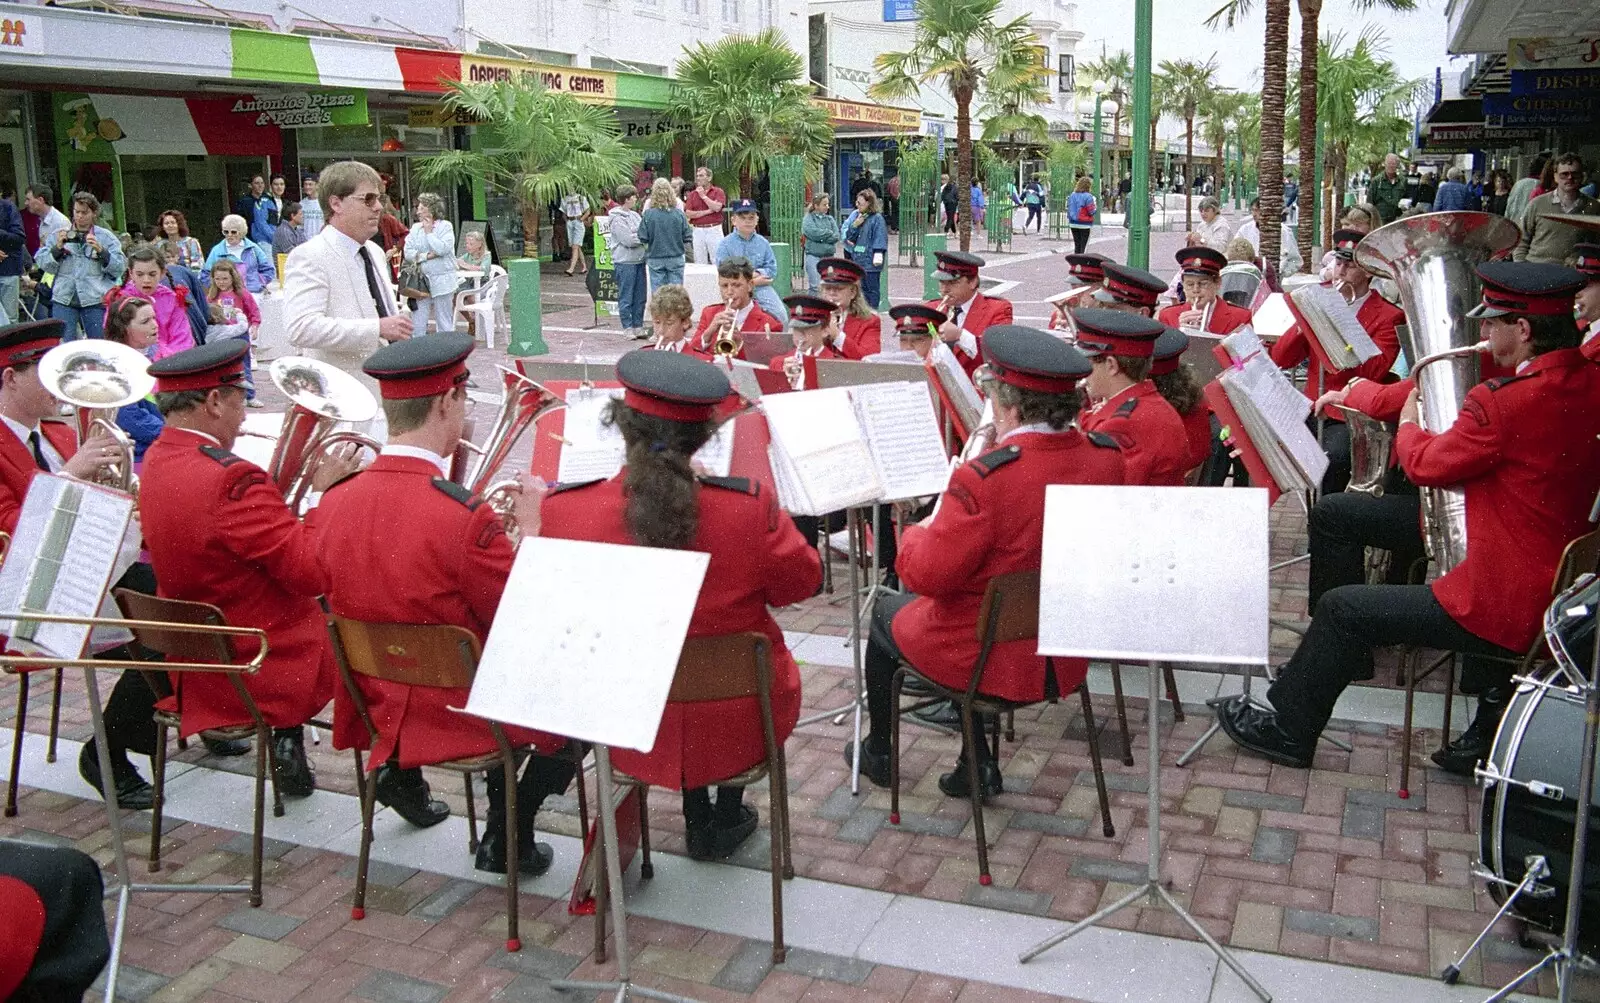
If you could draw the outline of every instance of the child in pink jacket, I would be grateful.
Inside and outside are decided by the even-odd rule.
[[[150,301],[154,306],[158,324],[158,339],[153,358],[158,360],[196,346],[187,313],[187,289],[170,287],[161,283],[165,264],[154,247],[142,247],[128,255],[129,281],[120,289],[108,294],[108,301],[125,296],[136,296]]]

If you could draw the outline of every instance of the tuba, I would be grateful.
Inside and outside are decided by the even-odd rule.
[[[122,343],[97,339],[68,342],[51,349],[40,359],[38,373],[42,384],[57,399],[75,407],[79,443],[85,442],[98,427],[113,437],[122,451],[120,461],[104,469],[94,478],[94,482],[131,494],[137,493],[137,477],[134,472],[134,445],[131,438],[116,424],[116,410],[146,397],[154,387],[155,379],[148,374],[149,360],[140,352]]]
[[[1478,324],[1465,315],[1479,303],[1482,288],[1475,267],[1513,248],[1521,237],[1519,227],[1501,216],[1479,212],[1439,212],[1406,217],[1370,232],[1357,247],[1356,261],[1369,271],[1395,281],[1408,324],[1403,343],[1419,393],[1421,426],[1436,433],[1452,426],[1468,391],[1478,382]],[[1444,574],[1465,560],[1467,543],[1464,490],[1457,488],[1424,488],[1420,494],[1425,539],[1429,553]]]
[[[471,492],[480,496],[505,522],[507,533],[515,539],[517,528],[512,511],[514,480],[491,481],[505,463],[522,435],[542,416],[566,405],[557,395],[529,377],[506,367],[498,367],[502,377],[502,399],[494,421],[481,447],[463,439],[460,448],[479,457],[468,473],[464,465],[456,467],[462,474],[462,484]]]
[[[362,423],[373,419],[378,405],[371,392],[353,377],[331,365],[311,358],[289,356],[274,361],[269,369],[272,382],[291,401],[266,470],[292,509],[298,512],[317,466],[334,447],[351,441],[378,453],[383,445],[371,437],[354,431],[333,431],[339,422]]]

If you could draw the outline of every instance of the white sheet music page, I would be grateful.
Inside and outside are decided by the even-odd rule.
[[[926,383],[896,382],[860,386],[849,390],[883,485],[884,500],[899,500],[942,494],[949,481],[950,467],[929,388]]]
[[[1318,485],[1330,461],[1306,423],[1310,413],[1310,403],[1305,396],[1297,391],[1282,372],[1264,355],[1257,355],[1244,365],[1241,376],[1251,400],[1310,485]]]
[[[732,461],[735,430],[735,423],[731,418],[719,425],[713,435],[694,455],[693,460],[698,467],[713,476],[724,477],[729,476]]]
[[[1334,368],[1341,370],[1353,368],[1382,353],[1361,325],[1350,305],[1338,291],[1328,286],[1313,284],[1297,288],[1290,294],[1297,306],[1310,317],[1319,314],[1326,319],[1342,344],[1329,344],[1316,329],[1311,333],[1321,342]]]
[[[1040,586],[1039,654],[1144,661],[1266,664],[1268,653],[1269,556],[1267,491],[1261,488],[1218,490],[1208,488],[1060,485],[1047,487]],[[1106,511],[1114,511],[1146,530],[1138,533],[1096,532]]]
[[[564,484],[611,478],[622,467],[626,448],[619,430],[604,423],[602,419],[609,401],[624,396],[623,388],[576,388],[567,390],[563,437],[557,476]]]
[[[849,395],[844,387],[773,395],[762,399],[775,451],[782,451],[790,465],[804,508],[789,508],[793,514],[819,515],[881,499],[883,489]]]
[[[477,716],[611,746],[647,751],[653,747],[677,664],[709,562],[709,555],[696,551],[617,545],[536,537],[523,539],[486,642],[465,711]]]
[[[976,427],[977,420],[983,406],[983,401],[972,381],[948,346],[937,340],[932,347],[930,355],[939,371],[941,382],[950,395],[955,406],[960,410],[969,430]]]
[[[134,506],[131,496],[63,476],[40,474],[33,479],[21,510],[6,561],[0,567],[0,609],[83,617],[97,617],[120,556]],[[90,626],[20,621],[0,621],[0,632],[9,638],[9,647],[25,654],[80,658],[91,631]]]

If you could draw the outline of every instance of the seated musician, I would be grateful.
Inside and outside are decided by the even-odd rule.
[[[1067,312],[1074,308],[1094,306],[1093,297],[1104,285],[1104,264],[1110,260],[1107,256],[1094,252],[1065,254],[1069,270],[1070,284],[1067,290],[1051,299],[1052,307],[1050,330],[1070,330],[1070,318]]]
[[[272,731],[270,757],[279,792],[286,796],[308,797],[316,779],[304,754],[303,725],[332,699],[336,672],[319,598],[328,587],[312,533],[297,519],[266,472],[230,451],[244,423],[246,343],[227,340],[175,353],[150,366],[165,427],[145,455],[140,500],[145,540],[160,596],[218,606],[228,625],[265,629],[269,651],[259,672],[241,679]],[[174,678],[181,735],[251,723],[251,717],[224,675],[189,673]],[[353,454],[329,455],[312,476],[312,489],[321,490],[356,467]],[[241,660],[254,656],[253,643],[236,637],[231,643]]]
[[[936,333],[946,322],[946,315],[935,309],[921,304],[906,304],[893,307],[889,310],[889,316],[896,326],[899,350],[913,352],[921,359],[926,360],[932,350]]]
[[[645,348],[655,350],[693,353],[692,336],[694,321],[692,302],[686,289],[680,285],[664,285],[654,290],[649,302],[649,310],[653,327],[652,342]]]
[[[1154,344],[1149,376],[1158,393],[1172,406],[1182,420],[1188,449],[1186,470],[1191,470],[1205,462],[1210,455],[1212,442],[1216,434],[1213,429],[1213,419],[1192,367],[1181,359],[1189,344],[1188,336],[1176,328],[1166,327]]]
[[[1420,487],[1457,487],[1465,492],[1466,559],[1429,585],[1343,585],[1321,594],[1307,634],[1268,692],[1275,713],[1238,700],[1218,706],[1219,723],[1240,746],[1283,765],[1310,767],[1316,742],[1346,685],[1373,676],[1373,648],[1402,643],[1472,654],[1518,659],[1537,638],[1554,574],[1566,544],[1589,529],[1588,515],[1600,486],[1600,411],[1600,370],[1578,351],[1580,333],[1570,311],[1582,277],[1572,269],[1546,264],[1495,262],[1479,266],[1484,300],[1473,312],[1498,364],[1515,369],[1516,375],[1479,384],[1469,391],[1455,424],[1440,434],[1421,430],[1415,390],[1405,403],[1395,446],[1403,471]],[[1505,704],[1481,701],[1471,729],[1486,750]],[[1499,664],[1497,684],[1506,685],[1511,667]]]
[[[1092,301],[1086,307],[1139,314],[1153,318],[1160,294],[1165,290],[1165,283],[1148,271],[1108,261],[1102,264],[1103,284],[1092,296]]]
[[[104,890],[100,867],[90,855],[71,846],[50,846],[19,840],[0,840],[0,914],[6,918],[0,925],[0,998],[15,1003],[49,1003],[84,1000],[112,954],[103,904]]]
[[[736,256],[724,259],[717,267],[720,303],[713,303],[703,309],[694,336],[685,353],[704,359],[713,357],[718,339],[731,334],[739,347],[733,358],[745,359],[742,342],[737,332],[752,333],[781,331],[784,325],[754,302],[754,272],[749,260]]]
[[[836,323],[837,315],[832,301],[804,294],[796,294],[782,299],[789,312],[789,330],[794,340],[795,350],[787,354],[773,357],[768,364],[770,370],[786,374],[795,390],[817,389],[806,372],[805,359],[846,359],[845,355],[834,346],[840,335]]]
[[[379,383],[389,440],[370,467],[330,489],[307,519],[317,535],[328,582],[327,603],[332,613],[362,621],[458,625],[485,640],[516,554],[499,515],[448,477],[449,459],[461,438],[467,411],[467,361],[473,339],[453,332],[391,344],[371,355],[362,369]],[[379,734],[366,763],[386,782],[396,772],[497,751],[489,723],[448,709],[466,705],[466,690],[412,686],[356,677]],[[534,817],[548,796],[564,793],[576,770],[574,760],[547,755],[565,746],[562,738],[507,726],[505,730],[513,745],[535,745],[517,783],[518,872],[530,875],[544,874],[554,857],[551,846],[534,842]],[[504,874],[508,870],[504,771],[487,771],[489,811],[474,865],[480,871]],[[335,697],[335,748],[366,747],[369,737],[342,687]],[[515,513],[524,532],[537,535],[540,493],[529,489],[516,497]],[[405,808],[422,816],[414,824],[430,824],[443,807],[414,781]],[[373,512],[404,511],[415,531],[397,547],[395,525],[373,517]]]
[[[880,319],[861,291],[865,269],[847,257],[825,257],[816,262],[820,279],[819,296],[832,302],[837,313],[836,330],[830,343],[845,358],[859,360],[882,350],[882,328]]]
[[[987,296],[980,292],[979,272],[986,262],[981,257],[961,251],[935,251],[937,265],[933,275],[939,284],[940,298],[924,304],[940,311],[948,318],[938,327],[938,335],[949,347],[970,378],[982,362],[981,337],[990,326],[1012,323],[1012,303],[1004,298]]]
[[[996,380],[993,398],[997,447],[953,471],[949,486],[933,514],[904,531],[897,567],[908,592],[877,599],[864,662],[871,729],[860,750],[861,772],[879,786],[889,785],[891,686],[893,671],[903,661],[942,686],[959,689],[967,686],[979,650],[974,627],[990,577],[1040,567],[1045,489],[1050,484],[1122,484],[1124,473],[1123,455],[1109,436],[1080,433],[1072,424],[1083,400],[1079,384],[1092,367],[1078,350],[1044,331],[1011,325],[990,328],[983,341],[985,359]],[[1083,680],[1085,661],[1054,659],[1057,677],[1049,680],[1033,640],[999,643],[990,654],[980,692],[1013,701],[1038,701],[1053,693],[1070,693]],[[979,782],[984,796],[1001,792],[1003,780],[982,741],[978,742]],[[939,778],[939,788],[952,798],[969,796],[965,759]]]
[[[1113,437],[1126,452],[1126,483],[1144,485],[1182,485],[1191,466],[1189,440],[1182,417],[1162,396],[1149,377],[1155,343],[1166,328],[1154,320],[1127,313],[1086,308],[1071,314],[1078,329],[1077,346],[1090,360],[1094,367],[1083,383],[1088,396],[1096,402],[1093,409],[1080,416],[1078,425],[1086,431],[1098,431]]]
[[[1186,328],[1222,335],[1229,334],[1252,322],[1250,310],[1227,302],[1220,297],[1222,269],[1228,264],[1224,253],[1203,245],[1181,248],[1175,256],[1181,270],[1185,302],[1171,305],[1160,311],[1156,318],[1164,325],[1176,328]]]
[[[1406,322],[1402,311],[1372,290],[1372,275],[1354,259],[1356,248],[1365,234],[1354,230],[1338,230],[1333,235],[1336,274],[1335,287],[1342,285],[1350,294],[1350,306],[1360,324],[1379,349],[1379,354],[1361,365],[1343,370],[1325,371],[1309,342],[1315,335],[1296,324],[1268,349],[1271,360],[1282,369],[1291,369],[1303,362],[1308,364],[1304,393],[1314,401],[1327,390],[1340,389],[1357,376],[1374,381],[1383,380],[1389,373],[1400,351],[1396,325]],[[1342,491],[1350,478],[1349,433],[1337,412],[1325,415],[1322,443],[1330,461],[1320,489],[1326,494]]]
[[[1577,318],[1583,333],[1582,351],[1593,361],[1600,361],[1600,243],[1579,243],[1574,247],[1576,268],[1586,279],[1586,284],[1575,296]]]
[[[785,741],[797,722],[800,702],[800,674],[769,608],[796,602],[815,593],[821,580],[820,560],[781,510],[774,493],[761,483],[742,478],[696,477],[690,459],[715,431],[714,413],[731,392],[727,377],[714,365],[671,354],[631,352],[620,357],[615,370],[625,396],[608,404],[607,420],[619,430],[627,447],[624,470],[608,480],[557,486],[544,499],[541,534],[546,537],[701,551],[711,556],[687,635],[692,638],[758,630],[771,639],[772,703],[778,743]],[[739,774],[766,758],[759,707],[754,697],[734,700],[667,705],[653,749],[645,754],[617,748],[611,754],[616,769],[656,786],[682,790],[688,852],[695,859],[726,859],[756,828],[756,813],[742,802],[742,788],[720,787],[713,807],[708,785]]]

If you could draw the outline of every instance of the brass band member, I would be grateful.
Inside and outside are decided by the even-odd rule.
[[[806,371],[805,359],[842,359],[847,358],[833,345],[841,336],[836,324],[834,305],[830,300],[804,294],[799,294],[783,298],[789,312],[789,329],[794,339],[795,351],[774,357],[767,364],[772,371],[784,373],[795,390],[816,389]]]
[[[781,330],[784,325],[754,302],[754,270],[746,258],[735,256],[724,259],[718,266],[718,285],[722,302],[708,305],[702,311],[688,354],[705,359],[713,357],[718,339],[730,335],[739,343],[738,333],[768,332]],[[745,358],[742,343],[733,357],[740,359]]]
[[[1004,298],[988,296],[980,292],[979,270],[987,263],[981,257],[961,251],[936,251],[937,267],[933,274],[939,284],[940,298],[923,304],[943,312],[947,318],[938,329],[938,335],[950,348],[970,378],[982,362],[981,339],[983,334],[990,326],[1010,324],[1013,318],[1012,303]]]
[[[1220,297],[1221,272],[1228,262],[1223,252],[1202,245],[1182,248],[1175,255],[1182,272],[1182,286],[1186,302],[1174,304],[1160,311],[1156,318],[1168,327],[1187,328],[1225,335],[1251,323],[1252,316],[1249,310],[1227,302]]]
[[[866,272],[862,266],[847,258],[829,257],[818,260],[817,265],[820,281],[819,296],[833,303],[838,314],[837,329],[830,344],[846,358],[859,360],[882,351],[882,323],[862,292],[862,281]]]
[[[1089,309],[1072,312],[1078,331],[1077,346],[1094,365],[1083,385],[1096,406],[1078,421],[1085,431],[1100,431],[1114,438],[1126,452],[1127,484],[1182,485],[1189,466],[1189,442],[1181,416],[1161,395],[1149,375],[1155,343],[1166,328],[1158,322],[1131,313]]]
[[[649,310],[653,326],[653,337],[648,349],[655,350],[694,353],[693,342],[694,317],[692,303],[686,289],[680,285],[665,285],[655,289],[649,303]]]
[[[1157,339],[1154,346],[1150,371],[1151,380],[1157,390],[1179,415],[1182,420],[1188,447],[1187,469],[1191,470],[1207,460],[1211,452],[1211,444],[1217,434],[1213,427],[1214,421],[1192,367],[1181,359],[1189,344],[1189,337],[1179,330],[1168,326]]]
[[[1076,308],[1094,306],[1093,297],[1104,286],[1104,264],[1110,260],[1107,256],[1094,252],[1065,254],[1069,270],[1070,286],[1065,292],[1051,299],[1052,311],[1050,327],[1053,331],[1069,329],[1068,311]]]
[[[1140,314],[1146,317],[1153,317],[1161,294],[1167,285],[1148,271],[1107,261],[1103,265],[1103,285],[1092,296],[1094,302],[1086,305],[1096,308]]]

